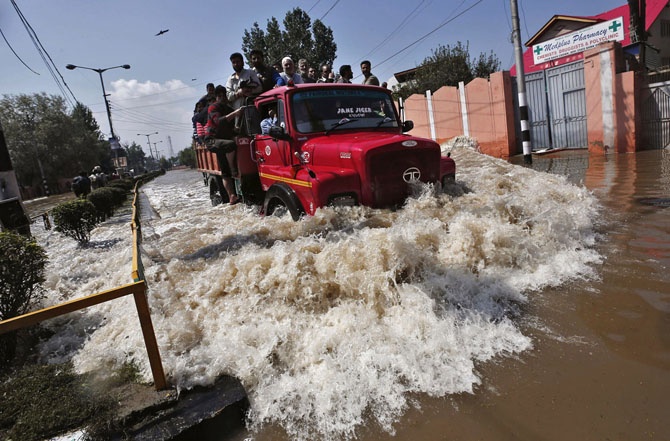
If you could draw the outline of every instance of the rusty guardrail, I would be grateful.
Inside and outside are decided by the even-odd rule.
[[[132,206],[132,216],[131,227],[133,238],[132,275],[134,282],[129,284],[93,294],[82,298],[76,299],[5,320],[0,321],[0,334],[6,333],[37,324],[45,320],[49,319],[132,294],[134,299],[145,343],[156,390],[162,390],[168,387],[163,368],[152,322],[146,294],[147,286],[144,277],[144,270],[139,251],[139,245],[141,241],[141,227],[139,213],[138,189],[140,185],[140,180],[135,185]]]

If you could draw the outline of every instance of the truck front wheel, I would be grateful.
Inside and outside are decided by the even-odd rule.
[[[455,175],[451,174],[447,174],[449,175],[444,175],[442,178],[441,185],[442,183],[442,188],[445,189],[449,184],[453,184],[455,181]]]
[[[267,193],[265,199],[263,213],[267,215],[281,216],[288,211],[291,215],[294,221],[299,220],[305,213],[300,202],[294,192],[287,186],[280,184],[271,187]]]

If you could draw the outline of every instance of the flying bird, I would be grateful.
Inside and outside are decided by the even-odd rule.
[[[159,36],[169,31],[169,29],[165,29],[167,30],[160,30],[159,33],[155,34],[155,36]]]

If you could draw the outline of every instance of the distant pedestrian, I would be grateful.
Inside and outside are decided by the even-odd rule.
[[[78,176],[73,179],[72,184],[72,190],[77,197],[87,198],[85,197],[90,193],[91,189],[91,182],[87,175],[86,171],[80,171]]]

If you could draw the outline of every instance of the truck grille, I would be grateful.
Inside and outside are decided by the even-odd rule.
[[[433,148],[416,148],[391,151],[383,148],[369,154],[368,174],[370,205],[374,207],[393,207],[402,205],[409,194],[410,186],[403,178],[410,179],[419,172],[421,182],[436,182],[439,178],[440,151]]]

